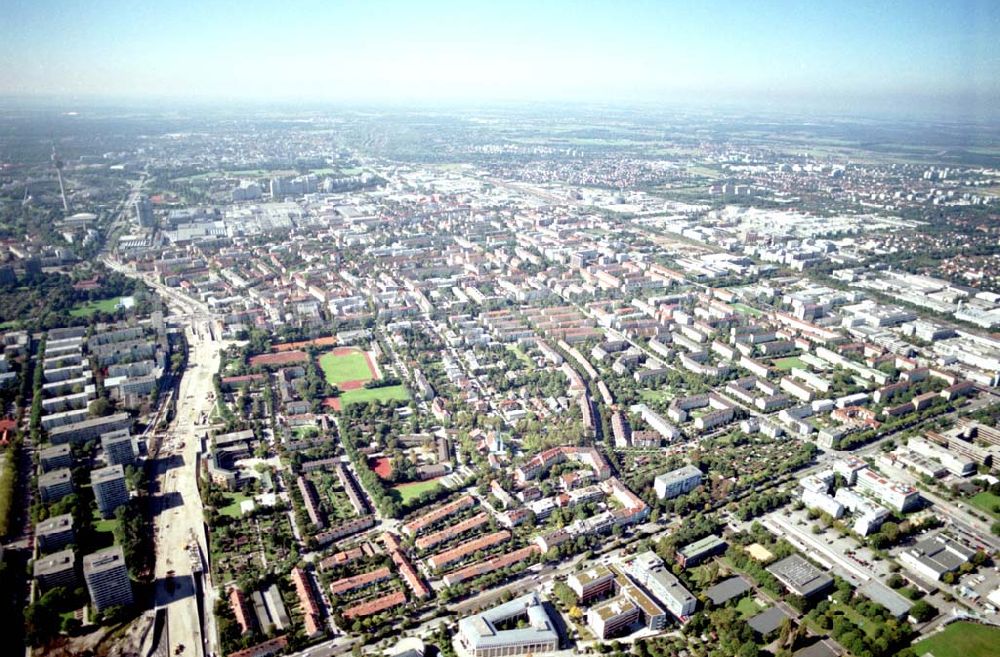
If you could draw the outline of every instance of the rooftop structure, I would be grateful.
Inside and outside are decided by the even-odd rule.
[[[92,602],[99,612],[112,606],[129,605],[133,603],[133,594],[127,568],[121,547],[116,546],[84,556],[83,571]]]
[[[833,585],[833,578],[828,575],[802,557],[793,554],[766,568],[793,594],[808,598],[825,590]]]
[[[457,644],[474,657],[503,657],[550,652],[558,649],[559,637],[554,625],[537,594],[533,592],[486,611],[460,620],[458,628]],[[516,617],[525,617],[528,626],[501,630],[501,625]]]

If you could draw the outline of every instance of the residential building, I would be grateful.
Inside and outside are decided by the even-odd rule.
[[[657,476],[654,481],[654,489],[659,499],[669,499],[688,492],[700,485],[702,478],[702,472],[696,467],[692,465],[687,465],[675,470]]]
[[[72,474],[69,468],[62,468],[45,473],[39,476],[37,482],[41,499],[45,502],[53,502],[73,493],[73,487]]]
[[[60,586],[69,588],[73,588],[77,581],[75,566],[75,553],[70,548],[62,551],[36,559],[33,566],[33,573],[41,588],[47,590]]]
[[[92,602],[99,613],[112,606],[124,606],[133,604],[133,592],[121,546],[114,546],[85,556],[83,566],[83,571]]]
[[[111,518],[118,507],[128,503],[129,497],[126,485],[124,469],[120,464],[99,469],[91,472],[91,483],[100,513],[105,518]]]
[[[43,552],[51,552],[62,548],[75,541],[73,515],[68,513],[51,517],[38,523],[35,527],[35,536],[39,550]]]

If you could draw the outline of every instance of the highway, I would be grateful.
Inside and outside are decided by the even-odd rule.
[[[205,430],[198,425],[199,414],[211,412],[213,392],[212,373],[218,371],[221,344],[199,338],[188,326],[189,366],[180,383],[176,417],[157,459],[155,472],[159,490],[153,502],[156,549],[156,607],[166,607],[170,655],[182,645],[184,653],[197,657],[218,653],[212,613],[215,590],[209,581],[197,582],[201,575],[194,572],[189,546],[193,540],[197,543],[203,565],[208,553],[207,537],[204,530],[202,502],[197,487],[198,466],[201,445],[197,435]],[[204,618],[208,631],[202,634],[198,589],[201,584],[204,589]]]
[[[172,319],[183,324],[188,345],[188,364],[179,384],[176,405],[177,412],[154,464],[152,505],[156,551],[155,578],[155,606],[166,609],[167,630],[163,635],[169,643],[168,655],[182,654],[194,657],[209,657],[220,654],[213,611],[216,591],[208,567],[208,544],[203,519],[203,509],[197,483],[201,444],[199,437],[206,431],[198,422],[200,414],[211,414],[214,397],[212,377],[218,370],[224,343],[214,339],[211,316],[206,305],[125,266],[110,256],[104,256],[106,266],[127,275],[139,278],[162,295],[173,314]],[[188,547],[196,543],[204,575],[195,572]]]

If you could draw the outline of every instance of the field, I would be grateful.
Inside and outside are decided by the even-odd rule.
[[[739,303],[731,304],[736,311],[740,313],[750,315],[756,317],[764,315],[764,312],[752,307],[745,304]]]
[[[773,365],[780,370],[785,371],[789,371],[793,368],[809,369],[808,367],[800,358],[793,356],[774,360]]]
[[[372,469],[381,479],[386,480],[391,478],[393,470],[390,459],[386,457],[380,457],[370,461],[369,465]]]
[[[84,549],[89,552],[111,546],[115,541],[113,533],[114,529],[117,525],[117,520],[113,518],[109,519],[102,518],[99,512],[95,508],[91,519],[93,531],[85,541]]]
[[[756,602],[753,595],[747,595],[739,601],[735,608],[740,614],[743,619],[749,619],[761,611],[762,607]]]
[[[402,384],[371,389],[359,388],[342,392],[339,399],[342,404],[367,403],[373,401],[383,402],[396,401],[404,402],[409,401],[410,397],[406,388]]]
[[[313,438],[319,434],[319,429],[314,426],[300,426],[292,428],[292,433],[296,439],[301,440]]]
[[[110,313],[114,313],[119,303],[120,297],[107,299],[79,304],[70,310],[70,315],[74,317],[89,317],[97,312]]]
[[[1000,518],[1000,497],[988,491],[983,491],[968,499],[969,503],[980,510],[996,518]]]
[[[218,510],[221,515],[237,518],[240,517],[241,513],[240,506],[243,501],[252,499],[252,496],[245,495],[241,493],[236,493],[234,494],[227,494],[226,497],[229,502],[226,506],[219,509]]]
[[[927,653],[933,653],[935,657],[989,657],[997,654],[997,647],[1000,643],[1000,628],[993,627],[967,622],[958,622],[950,624],[945,630],[913,645],[916,655],[923,655]]]
[[[350,382],[366,382],[374,378],[374,374],[368,362],[368,358],[364,352],[358,349],[347,348],[333,350],[322,355],[319,359],[319,364],[324,374],[326,381],[332,385],[338,385]]]
[[[515,345],[508,345],[508,349],[529,369],[533,369],[537,366],[524,351]]]
[[[439,485],[438,480],[426,480],[428,481],[414,482],[400,485],[393,488],[392,490],[399,494],[401,503],[405,505],[424,492],[436,489]]]
[[[637,392],[640,398],[643,403],[667,403],[673,399],[676,395],[670,390],[660,390],[647,388],[643,388]]]
[[[14,482],[16,469],[13,464],[12,453],[12,449],[7,449],[0,456],[0,537],[6,536],[9,527],[14,491]]]

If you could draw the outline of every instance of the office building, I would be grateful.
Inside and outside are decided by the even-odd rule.
[[[134,206],[136,220],[140,227],[150,227],[154,225],[154,216],[152,203],[148,197],[141,196],[136,199]]]
[[[963,564],[969,561],[976,554],[974,550],[943,534],[939,534],[916,543],[912,548],[904,550],[898,557],[903,566],[915,573],[932,581],[939,581],[944,574],[956,571]]]
[[[128,503],[129,498],[125,480],[124,468],[120,465],[115,465],[91,471],[91,483],[100,513],[105,518],[111,518],[118,507]]]
[[[623,563],[623,567],[627,575],[659,601],[669,611],[682,622],[686,622],[688,617],[695,611],[697,600],[665,566],[663,560],[652,551],[646,551]]]
[[[122,550],[120,546],[115,546],[84,556],[83,570],[84,576],[91,599],[98,613],[112,606],[132,605],[133,601],[133,592]]]
[[[685,546],[676,551],[675,558],[678,564],[685,568],[695,566],[708,558],[725,552],[727,544],[723,539],[713,534]]]
[[[486,611],[459,620],[457,642],[465,652],[473,657],[507,657],[556,651],[559,644],[559,635],[536,593],[532,592]]]
[[[606,565],[598,565],[584,571],[572,573],[567,579],[567,585],[574,591],[582,604],[594,599],[614,590],[615,575]]]
[[[810,509],[814,509],[827,514],[833,518],[838,519],[843,515],[844,509],[842,504],[833,497],[826,493],[804,488],[801,498],[805,506]]]
[[[587,612],[587,625],[598,639],[605,640],[617,635],[630,626],[638,621],[641,615],[639,607],[631,600],[624,596],[619,596],[591,607]]]
[[[870,469],[865,469],[858,472],[857,477],[857,484],[858,489],[871,495],[880,501],[901,512],[906,512],[919,504],[921,497],[915,488],[888,479]]]
[[[657,476],[654,481],[654,489],[659,499],[669,499],[691,491],[701,483],[702,473],[698,468],[692,465],[687,465],[675,470]]]

